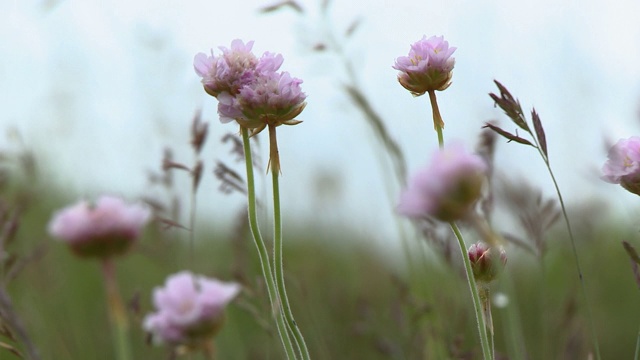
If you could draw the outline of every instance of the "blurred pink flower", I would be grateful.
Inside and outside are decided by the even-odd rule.
[[[201,276],[197,276],[187,271],[183,271],[168,277],[164,287],[154,289],[153,296],[153,302],[157,311],[146,316],[143,323],[144,329],[153,335],[153,339],[156,343],[176,346],[181,345],[195,347],[207,341],[218,332],[223,322],[225,306],[238,295],[241,289],[240,285],[236,283],[227,283]]]
[[[398,75],[398,80],[402,86],[408,90],[415,96],[423,95],[426,91],[445,90],[451,83],[452,71],[455,64],[455,59],[451,56],[456,49],[455,47],[450,47],[447,41],[442,37],[431,36],[428,40],[425,35],[421,40],[411,45],[409,55],[397,58],[393,68],[400,71]]]
[[[505,265],[507,261],[506,252],[503,248],[492,248],[486,243],[482,242],[478,242],[471,245],[468,250],[468,255],[472,268],[475,280],[479,282],[488,283],[494,280]]]
[[[48,226],[49,234],[67,243],[75,253],[81,256],[98,257],[105,257],[125,253],[139,236],[144,225],[149,221],[150,211],[145,206],[138,204],[129,205],[122,199],[111,196],[101,196],[94,205],[84,201],[57,211],[53,216]]]
[[[619,184],[629,191],[640,196],[640,137],[632,137],[628,139],[621,139],[609,150],[608,159],[602,170],[603,174],[602,179],[610,183]]]
[[[398,210],[401,215],[418,218],[430,216],[442,221],[452,221],[462,218],[473,206],[480,196],[485,177],[487,166],[483,159],[477,155],[467,153],[462,145],[454,143],[440,150],[434,154],[429,165],[420,170],[413,178],[408,187],[401,195]]]

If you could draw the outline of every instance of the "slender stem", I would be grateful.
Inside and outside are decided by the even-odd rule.
[[[309,352],[303,336],[293,316],[286,291],[283,267],[283,246],[282,225],[280,204],[279,181],[279,172],[272,168],[273,201],[274,211],[274,267],[276,276],[276,280],[282,307],[287,324],[290,331],[297,344],[302,359],[310,359]],[[270,126],[270,137],[276,135],[274,126],[272,132]]]
[[[434,128],[437,133],[439,146],[441,149],[444,145],[444,141],[443,134],[444,123],[438,107],[435,91],[433,90],[428,91],[428,92],[431,105],[432,109]]]
[[[241,130],[243,141],[243,147],[245,158],[247,177],[248,210],[250,229],[258,252],[261,268],[266,285],[273,316],[276,321],[277,329],[288,359],[296,359],[296,357],[291,340],[288,334],[284,320],[280,310],[280,303],[274,278],[270,263],[268,252],[259,230],[257,216],[257,211],[252,158],[248,130],[241,126]]]
[[[108,258],[102,261],[102,269],[106,290],[111,323],[115,344],[114,344],[118,360],[128,360],[132,359],[131,351],[128,334],[128,324],[126,311],[121,298],[116,280],[114,263],[112,259]]]
[[[0,314],[1,320],[15,332],[20,341],[21,341],[28,356],[27,358],[31,360],[40,360],[41,357],[37,348],[27,333],[25,326],[15,310],[9,294],[7,293],[4,283],[0,287]]]
[[[470,292],[471,292],[479,335],[481,343],[484,360],[492,359],[490,343],[487,334],[487,328],[485,324],[483,313],[483,309],[478,290],[473,273],[470,260],[469,259],[463,237],[455,223],[451,221],[450,225],[458,241],[458,242],[463,260]]]
[[[535,136],[532,136],[536,142],[537,148],[545,163],[555,188],[561,207],[567,229],[570,239],[574,259],[580,282],[582,296],[584,300],[587,314],[587,318],[589,322],[592,334],[594,348],[597,360],[601,360],[598,336],[597,335],[593,318],[591,307],[588,299],[585,282],[578,254],[575,240],[569,219],[567,213],[565,204],[558,184],[550,165],[548,158],[542,151]]]
[[[211,342],[207,342],[202,348],[202,354],[204,359],[207,360],[214,360],[216,359],[215,352],[215,345]]]
[[[490,298],[490,291],[489,287],[485,284],[479,283],[477,285],[479,294],[482,304],[483,308],[483,312],[485,324],[488,331],[488,336],[490,341],[492,358],[495,358],[494,330],[493,324],[491,303]]]
[[[450,226],[456,236],[463,260],[470,292],[471,292],[479,335],[483,354],[483,360],[493,359],[491,348],[487,334],[487,329],[485,319],[483,313],[483,309],[476,283],[464,240],[455,222],[449,222]],[[431,105],[435,130],[437,130],[439,147],[443,148],[444,144],[443,131],[444,123],[438,108],[435,91],[428,91]]]
[[[194,253],[195,233],[195,229],[196,207],[197,209],[196,202],[196,190],[194,186],[191,193],[190,206],[190,220],[189,218],[190,223],[189,228],[190,226],[189,233],[189,263],[192,264],[194,263]]]

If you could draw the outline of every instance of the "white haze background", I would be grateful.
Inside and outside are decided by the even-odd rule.
[[[304,124],[278,129],[283,168],[282,187],[285,227],[310,219],[322,226],[351,225],[378,244],[394,244],[398,237],[394,211],[395,199],[384,182],[381,150],[360,112],[349,102],[341,87],[347,80],[339,58],[330,54],[319,54],[311,50],[330,30],[340,38],[354,20],[361,20],[358,30],[342,45],[355,67],[361,84],[406,154],[410,173],[426,162],[437,144],[427,97],[414,98],[395,81],[394,58],[408,54],[409,45],[424,36],[443,35],[457,49],[452,87],[437,96],[446,125],[445,140],[460,139],[472,147],[484,121],[498,118],[507,130],[515,130],[486,94],[494,91],[493,78],[502,82],[521,100],[524,110],[536,106],[546,130],[551,161],[568,204],[585,204],[604,196],[637,227],[638,211],[628,209],[638,200],[620,188],[601,182],[598,171],[606,159],[606,142],[638,134],[638,100],[640,96],[640,3],[631,0],[617,1],[498,0],[485,2],[451,1],[335,1],[330,6],[329,21],[322,21],[319,0],[302,0],[304,17],[289,9],[262,15],[258,9],[273,2],[260,0],[240,1],[61,0],[37,1],[0,0],[0,127],[19,131],[26,146],[35,149],[39,161],[46,166],[45,180],[62,187],[72,195],[92,197],[103,191],[132,197],[155,193],[147,187],[146,170],[158,168],[165,145],[174,148],[178,160],[190,165],[189,129],[193,113],[201,107],[210,126],[210,138],[203,154],[206,173],[199,194],[200,224],[211,221],[227,231],[244,200],[240,195],[225,196],[216,190],[218,183],[211,173],[216,159],[232,164],[233,158],[219,140],[225,133],[238,131],[234,125],[218,123],[215,99],[205,94],[191,64],[194,54],[229,45],[233,39],[255,40],[254,52],[281,52],[285,59],[282,69],[303,80],[303,89],[308,95],[308,106],[300,117]],[[499,140],[497,168],[542,186],[547,196],[555,194],[543,164],[533,149]],[[190,192],[187,174],[178,174],[186,202]],[[10,142],[0,136],[0,148],[10,148]],[[263,161],[267,158],[263,140]]]

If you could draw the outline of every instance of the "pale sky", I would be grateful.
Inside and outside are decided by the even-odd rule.
[[[309,49],[330,30],[339,36],[356,19],[361,19],[361,26],[344,46],[369,97],[406,153],[410,174],[425,163],[437,145],[427,97],[414,98],[396,82],[396,71],[391,68],[396,57],[407,55],[410,44],[424,36],[442,35],[457,49],[452,87],[437,95],[446,124],[445,139],[460,139],[472,147],[485,120],[500,119],[507,130],[515,129],[493,105],[487,93],[495,90],[492,81],[498,79],[520,98],[524,109],[536,106],[546,130],[551,161],[568,203],[581,203],[595,196],[608,196],[613,204],[633,204],[631,195],[598,179],[598,171],[606,159],[603,138],[614,140],[640,134],[638,116],[640,93],[640,3],[632,0],[618,1],[497,0],[488,2],[376,0],[367,2],[333,1],[328,23],[321,23],[318,0],[300,0],[307,13],[303,17],[290,10],[263,15],[256,10],[272,1],[223,1],[77,0],[41,1],[0,0],[0,125],[5,128],[17,128],[49,168],[53,180],[78,196],[93,196],[103,191],[131,196],[146,194],[146,170],[158,166],[164,145],[175,148],[178,158],[190,165],[189,126],[195,108],[202,107],[212,130],[204,155],[207,171],[199,200],[202,218],[214,217],[224,225],[244,202],[240,196],[227,197],[215,191],[218,182],[211,175],[214,159],[231,160],[218,140],[224,133],[237,131],[235,126],[218,123],[215,99],[205,94],[191,66],[194,54],[229,45],[233,39],[255,40],[254,53],[281,52],[285,59],[282,69],[305,81],[302,86],[308,97],[308,106],[299,117],[304,124],[280,128],[279,139],[283,168],[282,189],[285,224],[312,218],[321,223],[351,224],[380,244],[398,238],[393,213],[394,200],[386,192],[375,139],[359,112],[351,106],[340,87],[347,79],[335,56],[315,54]],[[533,149],[500,142],[497,168],[519,174],[543,186],[550,197],[553,193],[543,165]],[[338,182],[339,197],[320,201],[316,193],[317,176],[321,174]],[[184,175],[184,198],[188,200],[189,188]],[[8,146],[0,136],[0,149]]]

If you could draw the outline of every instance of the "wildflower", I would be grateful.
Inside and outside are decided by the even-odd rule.
[[[152,334],[155,343],[176,346],[183,345],[191,348],[196,348],[210,339],[220,330],[224,319],[224,310],[227,304],[237,296],[241,289],[239,284],[222,282],[217,280],[195,275],[187,271],[183,271],[168,277],[164,287],[154,289],[153,296],[153,302],[157,311],[146,316],[143,323],[144,330]]]
[[[194,57],[194,69],[201,78],[206,92],[218,99],[218,113],[222,123],[236,121],[242,128],[250,130],[252,137],[269,126],[270,140],[270,166],[273,171],[280,171],[275,127],[282,125],[295,125],[302,122],[294,119],[305,109],[306,94],[300,89],[301,80],[293,77],[287,72],[277,72],[283,61],[282,55],[265,52],[259,59],[251,52],[253,41],[246,44],[239,40],[234,40],[230,49],[220,47],[223,52],[222,56],[207,55],[201,52]]]
[[[216,98],[221,92],[226,92],[234,96],[246,84],[251,82],[258,73],[269,72],[274,72],[281,66],[283,59],[281,55],[267,52],[263,54],[261,58],[258,58],[251,52],[254,41],[249,41],[246,45],[242,41],[237,39],[232,41],[231,48],[219,47],[223,54],[219,56],[214,56],[212,49],[211,56],[201,53],[196,54],[194,58],[194,70],[202,79],[202,83],[206,92]]]
[[[440,150],[433,155],[430,165],[419,171],[412,180],[407,189],[402,193],[398,207],[398,211],[403,215],[411,217],[421,217],[430,216],[442,221],[448,222],[457,220],[465,216],[468,211],[472,208],[480,196],[485,177],[487,166],[480,156],[467,153],[462,145],[454,143]]]
[[[494,280],[505,265],[507,261],[506,253],[503,248],[491,247],[487,244],[483,242],[479,242],[471,245],[468,250],[468,254],[475,280],[487,284]]]
[[[289,72],[272,72],[259,75],[252,83],[244,86],[234,100],[227,105],[226,101],[220,113],[227,121],[233,117],[241,126],[252,130],[253,134],[261,132],[267,125],[278,126],[284,124],[292,126],[301,122],[293,119],[302,112],[306,105],[304,101],[306,96],[300,87],[302,80],[290,77]]]
[[[602,179],[610,183],[619,184],[628,191],[635,194],[640,195],[640,137],[634,137],[627,139],[621,139],[609,150],[608,159],[602,170],[603,174]]]
[[[101,196],[94,205],[84,201],[57,211],[53,216],[48,226],[48,232],[53,236],[67,243],[76,254],[83,257],[99,257],[104,258],[125,253],[139,236],[144,225],[149,221],[150,211],[141,204],[128,204],[122,199],[111,196]]]
[[[451,56],[456,49],[455,47],[450,47],[447,41],[442,37],[431,36],[428,40],[425,35],[421,40],[411,45],[411,49],[408,56],[398,57],[393,68],[400,71],[398,75],[398,80],[403,87],[408,90],[415,96],[423,95],[426,91],[444,90],[449,87],[451,83],[452,73],[455,63],[455,59]]]

